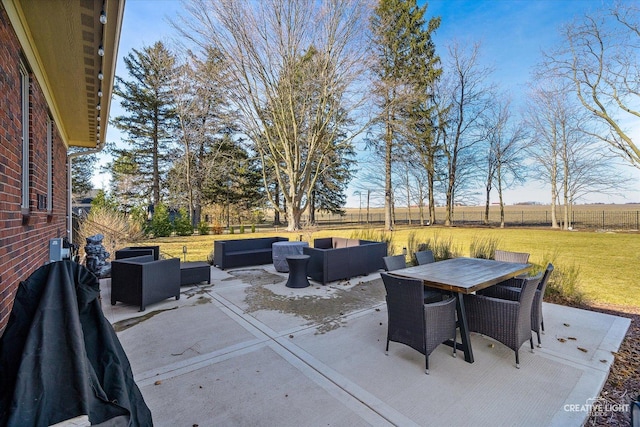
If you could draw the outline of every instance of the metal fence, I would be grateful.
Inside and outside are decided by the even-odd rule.
[[[640,211],[606,210],[581,210],[575,209],[570,216],[570,225],[575,229],[605,229],[635,231],[640,230]],[[551,227],[551,210],[516,210],[510,209],[505,212],[505,226]],[[316,214],[316,221],[317,225],[366,224],[378,225],[384,223],[384,212],[367,213],[347,213],[346,215]],[[484,225],[484,210],[454,210],[453,223],[459,225]],[[396,214],[395,224],[410,225],[420,225],[419,212],[415,212]],[[489,216],[489,226],[500,226],[500,215],[498,210],[491,210]],[[445,217],[445,211],[436,211],[436,223],[443,224]],[[562,223],[563,217],[562,212],[558,212],[556,220]]]

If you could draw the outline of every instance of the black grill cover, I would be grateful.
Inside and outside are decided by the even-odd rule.
[[[100,304],[98,279],[86,268],[71,261],[61,261],[40,267],[26,280],[20,283],[6,329],[0,340],[0,426],[46,426],[87,414],[91,423],[113,426],[153,426],[151,414],[134,380],[128,359],[112,327],[103,315]]]

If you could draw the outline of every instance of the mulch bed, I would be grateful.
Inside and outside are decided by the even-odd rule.
[[[619,408],[622,404],[631,406],[632,402],[639,398],[640,392],[640,308],[634,307],[601,306],[589,305],[579,305],[558,301],[552,301],[584,309],[631,319],[631,323],[618,352],[614,353],[614,362],[602,391],[598,397],[601,401]],[[630,422],[630,411],[615,410],[606,412],[605,414],[591,413],[585,425],[590,426],[628,426]]]

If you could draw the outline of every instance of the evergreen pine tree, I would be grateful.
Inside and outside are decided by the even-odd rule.
[[[160,42],[156,42],[153,46],[145,47],[141,50],[134,49],[123,59],[131,80],[116,77],[115,95],[119,97],[126,114],[113,119],[114,126],[124,132],[127,136],[126,142],[129,148],[112,150],[116,159],[126,157],[136,167],[118,172],[123,175],[134,174],[135,181],[141,188],[146,198],[154,205],[160,202],[164,177],[172,160],[168,154],[176,127],[176,116],[173,95],[171,89],[175,71],[175,56]]]
[[[75,196],[84,195],[90,192],[93,188],[92,178],[95,165],[97,161],[97,158],[95,154],[84,155],[73,157],[72,163],[72,191]],[[74,152],[74,149],[69,152]]]
[[[392,208],[393,202],[392,179],[392,163],[404,139],[403,127],[409,111],[414,110],[424,99],[426,86],[431,78],[437,78],[438,73],[432,73],[430,69],[438,63],[431,35],[439,26],[440,18],[432,18],[426,27],[425,15],[427,4],[420,8],[415,0],[380,0],[375,10],[371,25],[374,36],[374,47],[376,54],[376,63],[373,69],[376,76],[375,93],[378,99],[378,107],[380,111],[378,119],[380,140],[384,154],[385,170],[385,229],[393,229]]]

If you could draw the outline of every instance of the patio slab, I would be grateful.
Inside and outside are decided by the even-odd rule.
[[[212,284],[184,287],[181,299],[152,305],[142,314],[135,307],[118,304],[114,307],[103,305],[106,317],[119,329],[118,335],[132,365],[137,382],[153,414],[155,425],[280,425],[404,425],[582,425],[589,413],[571,409],[584,405],[599,394],[619,346],[630,323],[628,319],[551,304],[543,304],[546,332],[542,337],[543,346],[530,353],[526,343],[521,349],[520,369],[516,369],[513,352],[494,340],[477,334],[471,336],[476,363],[467,364],[460,353],[455,359],[447,346],[439,346],[430,357],[430,375],[424,375],[424,357],[408,347],[391,342],[389,354],[385,355],[387,311],[379,273],[325,286],[313,282],[309,288],[295,289],[285,288],[286,274],[277,273],[271,265],[256,268],[221,271],[212,267]],[[108,280],[103,282],[102,301],[108,301]]]

